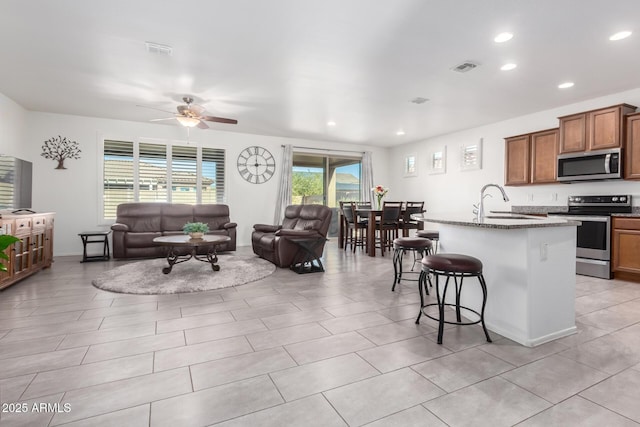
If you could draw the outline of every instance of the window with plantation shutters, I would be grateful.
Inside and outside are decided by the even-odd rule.
[[[134,168],[133,143],[124,141],[111,141],[104,140],[104,147],[103,176],[103,212],[104,218],[116,218],[116,207],[122,203],[131,202],[135,201],[134,188]]]
[[[171,199],[173,203],[184,203],[193,204],[197,203],[197,193],[199,177],[197,171],[197,151],[196,147],[190,146],[173,146],[171,156],[171,191],[172,197]]]
[[[220,149],[173,144],[104,140],[103,172],[103,218],[108,219],[115,219],[118,204],[129,202],[165,202],[193,204],[200,203],[224,203],[225,197],[224,172],[225,150]]]
[[[168,201],[168,179],[167,146],[162,144],[139,143],[138,176],[139,196],[137,201],[144,202],[164,202]]]
[[[201,184],[202,194],[202,203],[223,203],[225,196],[225,183],[224,179],[225,173],[225,150],[202,147],[202,169],[201,176],[204,178]]]

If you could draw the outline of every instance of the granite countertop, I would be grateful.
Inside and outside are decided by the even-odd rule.
[[[617,217],[635,217],[640,218],[640,212],[634,212],[630,213],[618,213],[612,214],[612,216]]]
[[[449,215],[443,214],[425,215],[422,220],[426,222],[466,226],[482,228],[503,229],[541,228],[548,227],[576,226],[581,225],[579,221],[566,220],[561,218],[550,218],[508,213],[495,213],[493,212],[486,215],[482,222],[478,222],[472,214],[453,214]]]

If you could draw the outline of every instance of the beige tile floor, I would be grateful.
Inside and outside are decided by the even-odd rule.
[[[436,344],[435,322],[424,318],[419,326],[414,324],[419,299],[415,284],[407,282],[391,293],[391,257],[375,258],[338,250],[334,241],[326,247],[326,272],[300,276],[283,268],[264,280],[239,287],[196,294],[143,296],[107,293],[91,286],[91,279],[119,262],[79,263],[79,257],[58,257],[53,266],[0,293],[0,427],[9,426],[353,426],[639,426],[640,418],[640,284],[576,276],[576,305],[578,334],[530,349],[494,334],[494,343],[487,343],[479,326],[447,328],[442,346]],[[250,248],[240,248],[239,252],[251,254]]]

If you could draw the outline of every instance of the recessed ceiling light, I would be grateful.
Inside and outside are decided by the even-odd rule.
[[[504,71],[509,71],[515,69],[517,66],[517,64],[513,63],[506,63],[508,64],[504,64],[500,69]]]
[[[558,85],[558,88],[563,89],[569,88],[574,86],[574,83],[572,82],[565,82]]]
[[[609,40],[614,41],[616,41],[624,39],[630,36],[633,33],[630,31],[622,31],[614,34],[609,37]]]
[[[327,126],[332,127],[336,126],[336,122],[334,121],[328,121],[327,124]]]
[[[396,133],[397,136],[401,136],[405,135],[405,132],[402,130],[398,130]]]
[[[510,40],[513,38],[513,34],[508,32],[503,32],[494,37],[494,41],[497,43],[502,43]]]

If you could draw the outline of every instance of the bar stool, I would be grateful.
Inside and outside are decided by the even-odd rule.
[[[442,344],[444,324],[465,325],[481,324],[488,342],[492,342],[485,325],[484,318],[484,313],[487,300],[487,287],[482,273],[483,263],[475,257],[459,254],[442,254],[438,255],[428,255],[422,259],[422,269],[419,286],[421,301],[421,308],[415,323],[419,323],[420,318],[423,314],[439,323],[437,344]],[[477,277],[483,292],[482,308],[480,312],[460,304],[463,281],[464,277]],[[437,303],[424,304],[422,286],[428,293],[427,284],[431,285],[430,273],[434,275],[436,289]],[[446,295],[450,277],[454,278],[456,293],[455,304],[446,303]],[[480,318],[476,321],[462,322],[461,310],[466,310],[477,315]],[[445,321],[445,306],[455,307],[456,315],[456,321]],[[434,317],[426,313],[425,308],[431,306],[438,306],[439,312],[439,317]],[[439,285],[439,275],[447,277],[441,296]]]
[[[416,236],[419,237],[428,239],[434,242],[435,243],[434,247],[431,251],[435,254],[437,253],[439,238],[439,231],[435,230],[417,230],[416,232]]]
[[[392,288],[394,292],[396,284],[399,284],[402,278],[403,272],[402,266],[404,253],[410,251],[414,253],[414,260],[418,254],[421,258],[431,253],[432,244],[430,240],[416,237],[398,237],[393,240],[393,247],[394,251],[393,255],[394,275],[394,280]],[[416,281],[420,284],[420,277],[413,279],[404,278],[404,280],[411,281]],[[421,274],[421,272],[410,271],[405,273]]]

